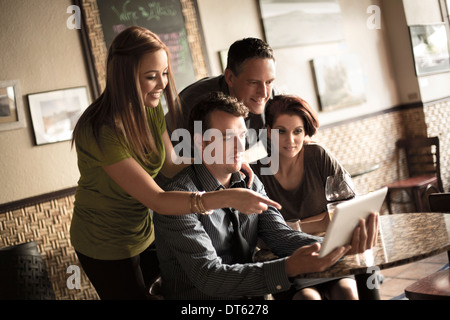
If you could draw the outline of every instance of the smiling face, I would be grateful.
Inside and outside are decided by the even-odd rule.
[[[247,61],[243,64],[241,72],[236,76],[230,69],[226,69],[225,74],[225,78],[230,90],[230,95],[234,96],[246,106],[247,106],[252,114],[262,114],[266,103],[270,98],[276,71],[275,67],[275,63],[273,59],[254,58]]]
[[[153,108],[158,106],[161,96],[168,82],[168,58],[166,53],[162,48],[160,50],[143,55],[140,61],[139,72],[139,81],[141,90],[142,98],[146,107],[151,107]]]
[[[274,121],[272,129],[279,129],[279,156],[286,158],[292,158],[298,155],[302,148],[304,143],[305,137],[304,123],[301,117],[297,115],[293,114],[281,114]],[[269,127],[269,135],[271,135],[271,131]]]

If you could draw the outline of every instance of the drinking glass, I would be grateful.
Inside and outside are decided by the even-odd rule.
[[[338,201],[346,200],[354,197],[355,195],[353,183],[349,174],[337,174],[337,175],[329,176],[327,177],[325,189],[326,197],[327,201],[331,202]]]
[[[355,196],[354,187],[351,178],[348,174],[336,174],[338,175],[328,176],[326,181],[325,192],[326,198],[329,202],[327,205],[330,220],[332,219],[336,205]]]

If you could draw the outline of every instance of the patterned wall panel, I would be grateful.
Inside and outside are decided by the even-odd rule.
[[[372,163],[380,165],[378,169],[367,174],[354,178],[355,186],[358,193],[363,194],[381,187],[393,181],[406,177],[406,165],[395,147],[396,141],[401,138],[419,136],[439,136],[441,147],[441,177],[446,191],[450,190],[450,132],[447,128],[450,124],[450,103],[448,101],[423,107],[418,107],[382,114],[376,116],[330,128],[320,129],[318,134],[313,138],[332,152],[343,165],[359,163]],[[414,209],[409,205],[397,206],[393,212],[410,212]],[[407,199],[407,195],[399,194],[396,200]]]
[[[40,203],[20,209],[5,212],[0,214],[0,248],[11,246],[32,241],[36,241],[40,252],[45,262],[47,271],[54,290],[56,299],[63,300],[98,299],[97,293],[83,272],[77,258],[74,250],[70,243],[70,236],[69,232],[73,209],[74,196],[67,196],[62,198]],[[66,282],[73,272],[66,273],[70,265],[75,265],[81,268],[81,289],[69,289]]]

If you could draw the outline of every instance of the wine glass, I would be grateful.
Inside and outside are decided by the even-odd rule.
[[[343,201],[353,198],[355,195],[353,183],[349,174],[344,173],[338,174],[327,177],[325,188],[325,195],[328,202],[327,207],[330,219],[331,219],[334,213],[335,206]]]
[[[328,176],[326,182],[325,189],[325,193],[327,201],[332,202],[346,200],[354,197],[355,195],[353,183],[349,174],[335,174],[337,175]]]

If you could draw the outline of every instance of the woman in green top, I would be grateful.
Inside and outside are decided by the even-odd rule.
[[[158,262],[151,248],[154,238],[153,226],[149,208],[161,214],[176,215],[196,212],[205,213],[209,210],[225,207],[233,207],[244,213],[260,213],[269,205],[280,207],[277,203],[246,189],[224,190],[206,193],[202,195],[185,192],[165,192],[153,181],[160,170],[166,177],[172,177],[190,163],[190,159],[175,166],[173,147],[167,132],[160,99],[163,92],[172,115],[177,115],[176,93],[168,56],[168,49],[155,34],[144,28],[130,27],[120,33],[113,41],[108,51],[106,88],[99,98],[90,105],[80,118],[74,130],[73,141],[76,147],[80,177],[76,194],[74,212],[71,227],[71,240],[83,268],[102,299],[143,299],[148,297],[148,289],[146,285],[158,275]],[[148,262],[145,268],[141,263]]]

